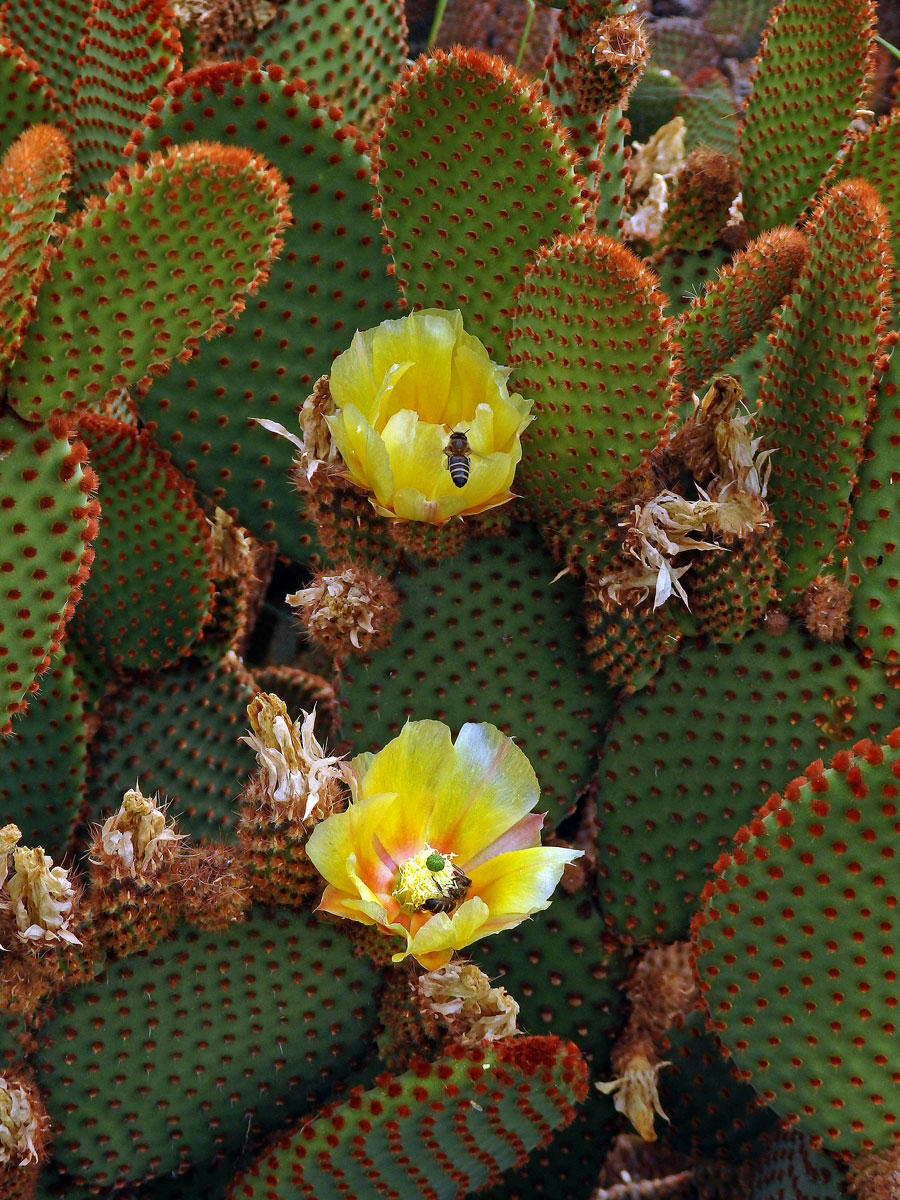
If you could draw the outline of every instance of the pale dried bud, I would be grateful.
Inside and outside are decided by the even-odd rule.
[[[787,614],[781,609],[777,607],[769,607],[766,611],[763,620],[763,630],[769,637],[779,637],[784,635],[788,630],[790,626],[790,620]]]
[[[425,1020],[435,1019],[446,1028],[451,1041],[467,1044],[510,1037],[519,1032],[516,1025],[520,1005],[502,988],[492,988],[488,977],[474,964],[458,961],[420,976],[416,984],[416,999]]]
[[[691,946],[689,942],[677,942],[647,950],[636,965],[625,988],[631,1007],[629,1025],[646,1033],[656,1042],[675,1024],[679,1023],[695,1007],[698,991],[691,962]]]
[[[18,848],[14,855],[14,872],[8,881],[9,908],[15,919],[19,939],[24,942],[61,942],[77,945],[82,944],[70,929],[74,919],[73,908],[76,893],[63,867],[53,867],[51,858],[44,853],[42,847],[32,849]]]
[[[12,1165],[16,1167],[23,1167],[38,1160],[38,1153],[42,1138],[40,1117],[32,1107],[30,1089],[17,1082],[9,1081],[0,1075],[0,1166]]]
[[[107,819],[95,836],[91,855],[92,861],[103,865],[112,877],[118,879],[132,878],[147,880],[156,875],[177,856],[180,842],[184,836],[177,833],[174,823],[167,824],[164,810],[157,806],[157,802],[143,796],[136,788],[126,792],[119,810]]]
[[[646,242],[652,247],[658,243],[662,235],[665,224],[665,218],[668,208],[668,183],[663,175],[657,173],[653,175],[646,195],[631,214],[626,216],[624,229],[625,235],[629,240]]]
[[[252,546],[250,540],[245,532],[226,511],[217,506],[215,510],[215,518],[211,523],[212,547],[211,562],[213,574],[216,579],[242,578],[248,574],[252,567]]]
[[[667,1062],[651,1062],[645,1055],[637,1053],[628,1060],[620,1077],[610,1082],[598,1082],[594,1084],[604,1095],[614,1094],[614,1109],[627,1117],[641,1138],[646,1141],[653,1141],[657,1138],[654,1126],[654,1113],[669,1121],[661,1106],[658,1093],[658,1075],[661,1068],[671,1064]]]
[[[302,824],[323,819],[333,811],[336,802],[344,796],[343,771],[340,756],[327,756],[314,734],[315,709],[292,722],[285,704],[277,695],[262,692],[249,703],[248,710],[252,733],[241,739],[255,750],[262,773],[267,777],[266,798],[276,820]]]
[[[308,587],[287,596],[285,600],[295,608],[311,640],[319,645],[335,658],[341,659],[349,653],[363,654],[386,645],[390,640],[399,612],[399,598],[391,584],[368,568],[349,564],[334,571],[317,573]]]
[[[632,157],[629,161],[630,191],[632,196],[642,195],[649,189],[654,177],[658,175],[668,179],[672,178],[685,162],[685,148],[686,126],[682,117],[676,117],[656,131],[646,144],[632,143]]]
[[[5,882],[8,875],[8,857],[22,837],[21,832],[17,826],[12,823],[0,828],[0,888]]]

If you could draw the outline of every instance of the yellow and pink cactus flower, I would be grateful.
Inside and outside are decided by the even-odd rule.
[[[411,956],[429,971],[446,965],[454,952],[486,936],[513,927],[546,907],[567,863],[580,856],[580,851],[539,844],[543,814],[531,812],[541,795],[537,778],[525,755],[512,740],[491,724],[465,723],[453,743],[449,728],[438,721],[411,721],[380,753],[359,755],[346,767],[353,797],[349,807],[318,824],[307,843],[307,855],[327,883],[319,909],[378,928],[399,942],[394,962]]]
[[[461,312],[426,309],[356,334],[350,347],[332,363],[329,391],[338,411],[325,418],[350,479],[372,493],[372,502],[378,513],[389,518],[441,524],[454,517],[481,513],[511,500],[513,479],[521,454],[520,435],[530,421],[531,401],[507,390],[510,369],[493,363],[480,340],[464,332]],[[463,433],[467,441],[468,475],[461,486],[451,477],[447,449],[451,433]]]

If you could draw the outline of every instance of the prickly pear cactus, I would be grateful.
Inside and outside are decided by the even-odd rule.
[[[876,96],[874,4],[710,0],[688,19],[622,0],[567,0],[557,13],[513,0],[454,6],[416,1],[166,4],[156,0],[22,0],[0,6],[0,738],[0,1195],[15,1200],[160,1200],[327,1197],[713,1197],[883,1200],[898,1172],[893,963],[899,738],[897,257],[900,244],[900,119],[891,98]]]

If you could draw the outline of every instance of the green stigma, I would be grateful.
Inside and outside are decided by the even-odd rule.
[[[445,863],[444,857],[437,853],[432,853],[425,859],[425,865],[430,872],[435,873],[443,870]]]

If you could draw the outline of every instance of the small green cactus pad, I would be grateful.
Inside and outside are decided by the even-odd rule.
[[[719,857],[694,921],[697,972],[711,1024],[753,1086],[776,1111],[833,1149],[854,1153],[895,1145],[899,1137],[896,1050],[897,1010],[900,1000],[895,955],[898,899],[895,867],[900,769],[900,728],[879,745],[867,739],[836,754],[827,770],[820,759],[761,808],[759,816],[737,832],[733,851]]]
[[[140,123],[153,99],[171,78],[181,74],[181,40],[171,7],[163,0],[139,0],[125,5],[119,0],[93,0],[78,49],[77,73],[72,85],[72,118],[78,187],[83,194],[100,190],[120,162],[132,130]]]
[[[21,48],[25,43],[19,41],[11,26],[16,19],[16,12],[10,12],[18,7],[18,13],[32,28],[39,23],[34,21],[34,9],[30,6],[6,5],[3,12],[0,37],[0,145],[6,150],[25,129],[39,123],[51,123],[59,118],[60,108],[53,90],[36,62]],[[52,4],[47,7],[62,8],[65,3]]]
[[[249,151],[210,143],[192,143],[121,170],[110,182],[108,195],[93,197],[65,228],[41,288],[37,311],[11,372],[10,401],[22,419],[37,420],[56,410],[99,402],[126,386],[139,395],[176,355],[189,357],[196,352],[200,338],[222,331],[226,317],[242,310],[246,293],[255,291],[268,276],[269,259],[280,250],[280,232],[291,217],[285,201],[286,187],[277,171]]]
[[[626,248],[604,235],[576,234],[539,251],[519,290],[510,347],[516,389],[535,400],[535,420],[527,431],[524,458],[515,480],[543,525],[551,527],[582,512],[584,523],[594,525],[598,517],[592,502],[597,493],[609,490],[653,449],[668,419],[668,388],[671,360],[661,308],[666,298],[656,289],[656,277]]]
[[[79,1183],[111,1184],[157,1176],[241,1147],[251,1127],[268,1130],[317,1104],[356,1069],[372,1038],[375,1012],[370,1000],[379,978],[369,963],[353,957],[345,934],[337,928],[277,911],[255,910],[246,924],[206,934],[186,928],[148,953],[108,964],[103,975],[57,999],[56,1012],[43,1024],[35,1066],[54,1129],[53,1157]]]
[[[756,534],[730,549],[704,554],[701,562],[683,579],[689,599],[690,612],[694,620],[697,633],[717,642],[738,641],[761,624],[768,606],[776,602],[779,596],[776,584],[782,565],[775,549],[776,538],[766,530]]]
[[[900,564],[897,557],[898,546],[897,531],[900,527],[900,496],[897,448],[900,437],[900,354],[895,349],[877,394],[875,414],[869,414],[872,425],[860,467],[850,532],[853,539],[849,583],[852,588],[849,633],[866,654],[895,667],[900,661],[898,598],[900,594]]]
[[[670,250],[654,265],[658,276],[657,285],[668,299],[667,313],[675,316],[691,305],[701,291],[715,280],[723,267],[732,260],[732,255],[724,245],[718,245],[692,255],[679,250]]]
[[[798,280],[797,289],[777,315],[761,388],[757,431],[776,452],[773,456],[768,499],[781,538],[780,553],[788,570],[781,584],[788,597],[804,588],[835,553],[842,550],[874,376],[880,366],[881,343],[890,310],[890,255],[884,210],[872,186],[861,180],[850,180],[831,189],[812,216],[806,230],[811,255]],[[849,274],[853,288],[843,286]]]
[[[100,414],[83,412],[76,423],[100,482],[101,521],[95,544],[95,565],[75,617],[74,631],[92,655],[97,654],[116,670],[152,670],[170,666],[189,651],[209,614],[215,588],[210,578],[211,537],[209,523],[193,497],[193,485],[173,468],[169,456],[159,450],[144,432]]]
[[[762,328],[793,287],[808,256],[806,238],[796,229],[780,228],[764,233],[722,269],[715,280],[708,283],[677,320],[673,337],[679,344],[679,386],[686,392],[698,391],[713,375],[754,342]]]
[[[745,1195],[755,1200],[846,1200],[847,1193],[842,1169],[829,1154],[813,1148],[810,1138],[796,1130],[785,1130],[766,1135],[754,1149],[751,1168],[743,1180]]]
[[[66,190],[70,165],[70,154],[65,137],[54,127],[42,124],[31,127],[10,146],[0,162],[0,333],[0,374],[5,378],[8,367],[20,344],[39,288],[39,270]]]
[[[663,1134],[665,1143],[694,1158],[721,1159],[739,1165],[756,1155],[760,1137],[780,1127],[779,1119],[738,1072],[714,1036],[707,1031],[705,1013],[695,1009],[687,1015],[681,1025],[670,1027],[658,1046],[659,1057],[669,1063],[659,1072],[659,1094],[662,1107],[669,1119]]]
[[[783,0],[774,7],[765,33],[751,93],[746,106],[741,141],[743,212],[751,237],[776,224],[793,224],[810,201],[837,154],[848,128],[867,93],[867,77],[875,17],[873,0]]]
[[[11,731],[10,716],[23,708],[58,647],[90,569],[93,553],[90,544],[98,531],[99,504],[91,496],[97,478],[85,463],[86,451],[81,441],[71,443],[62,424],[28,429],[10,415],[0,419],[0,544],[3,548],[0,565],[3,581],[0,621],[0,735]]]
[[[340,106],[346,121],[359,125],[371,121],[376,106],[404,65],[407,57],[406,22],[403,0],[371,0],[363,5],[357,0],[330,0],[326,5],[319,0],[290,0],[278,9],[278,17],[257,36],[248,38],[244,46],[230,44],[228,57],[243,59],[249,54],[270,64],[275,64],[293,78],[301,78],[330,104]]]
[[[87,771],[87,736],[84,720],[84,693],[74,667],[74,655],[60,656],[42,678],[39,692],[30,698],[27,712],[14,722],[12,733],[0,741],[4,767],[0,783],[0,825],[12,822],[22,831],[22,843],[29,846],[42,845],[57,863],[71,842],[84,797]]]
[[[291,189],[295,222],[284,232],[284,250],[272,268],[270,282],[223,339],[202,347],[198,358],[189,364],[173,363],[167,378],[156,384],[142,404],[143,416],[154,423],[157,439],[213,500],[232,511],[259,540],[277,540],[283,553],[299,559],[308,557],[309,526],[297,518],[297,499],[286,482],[294,453],[291,443],[249,420],[265,416],[297,432],[296,411],[338,354],[347,349],[357,328],[369,328],[393,313],[398,290],[386,274],[386,260],[372,213],[371,169],[363,142],[335,123],[324,102],[298,82],[288,83],[276,66],[264,71],[250,63],[226,65],[192,73],[173,84],[135,140],[135,155],[143,162],[151,150],[190,140],[198,129],[228,145],[250,145],[280,170]]]
[[[31,59],[29,71],[38,72],[49,81],[50,91],[44,101],[37,91],[29,102],[39,104],[53,101],[58,111],[61,105],[68,107],[78,59],[78,45],[84,35],[84,28],[91,9],[91,0],[37,0],[28,4],[5,4],[2,17],[2,32],[18,48],[18,57],[23,53]],[[32,121],[52,119],[47,115],[36,117],[26,110],[26,119],[14,129],[13,136]],[[13,91],[20,96],[24,90],[20,83]],[[10,111],[4,104],[4,112]]]
[[[435,1200],[460,1200],[474,1190],[499,1181],[500,1173],[515,1163],[524,1163],[531,1149],[551,1138],[553,1130],[570,1122],[587,1091],[587,1067],[574,1045],[547,1036],[513,1038],[471,1046],[453,1046],[433,1064],[419,1058],[404,1075],[379,1077],[377,1088],[367,1092],[355,1087],[346,1101],[332,1105],[291,1137],[280,1138],[228,1189],[228,1200],[272,1200],[294,1196],[313,1196],[318,1200],[338,1200],[346,1196],[419,1195]]]
[[[89,818],[97,820],[120,807],[123,794],[138,779],[146,796],[157,791],[171,803],[171,813],[178,816],[179,829],[195,838],[214,838],[235,825],[237,800],[244,778],[256,767],[252,752],[238,740],[247,730],[246,707],[258,689],[238,661],[230,656],[211,665],[188,659],[175,668],[123,686],[101,704],[102,725],[92,748],[95,775]]]
[[[519,528],[505,537],[469,541],[459,556],[435,567],[398,576],[394,581],[403,605],[390,647],[344,665],[339,692],[343,735],[352,740],[354,752],[376,750],[396,736],[407,719],[439,719],[456,731],[467,721],[490,721],[515,738],[537,773],[542,789],[541,808],[549,811],[552,826],[573,807],[579,791],[590,777],[594,752],[612,710],[612,695],[600,678],[589,671],[581,649],[580,595],[571,577],[551,583],[558,569],[531,528]]]
[[[624,702],[607,739],[599,772],[599,894],[608,925],[635,940],[682,938],[712,863],[742,822],[746,822],[770,793],[800,771],[810,758],[865,735],[882,736],[898,722],[900,703],[877,667],[867,668],[844,649],[807,641],[793,628],[780,637],[752,633],[736,645],[700,645],[671,657],[646,690]]]
[[[537,84],[527,85],[503,60],[483,52],[458,48],[451,55],[439,50],[407,67],[387,102],[374,151],[380,209],[399,284],[413,307],[436,306],[462,310],[467,330],[482,340],[495,360],[503,363],[514,304],[513,293],[539,246],[549,244],[558,233],[574,231],[582,218],[581,185],[563,131]]]
[[[685,150],[689,153],[702,145],[731,156],[738,152],[738,128],[734,96],[727,80],[719,71],[713,68],[701,68],[685,82],[685,92],[675,106],[675,113],[683,117],[686,127]]]

